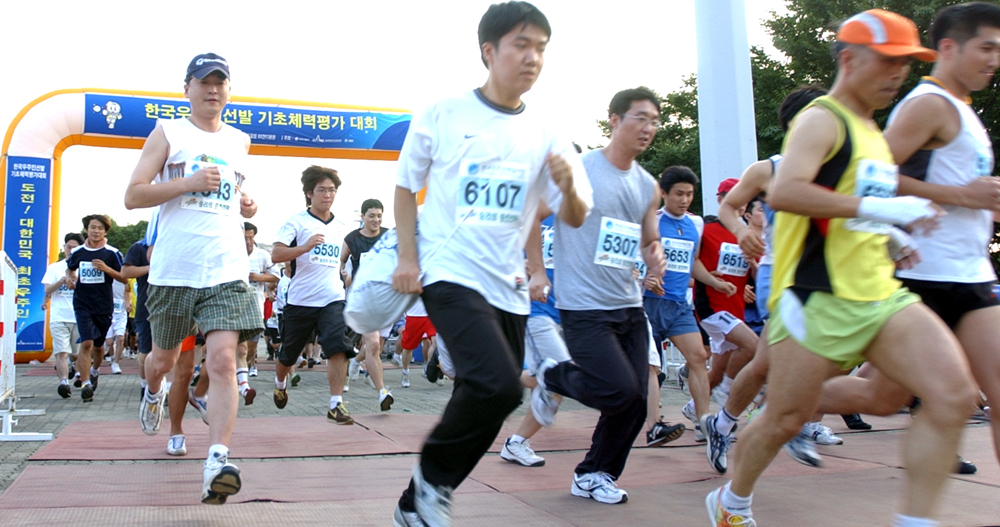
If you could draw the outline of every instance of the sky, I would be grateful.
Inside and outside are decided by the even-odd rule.
[[[417,114],[435,101],[482,85],[488,75],[479,58],[477,26],[490,1],[450,0],[354,2],[286,0],[280,10],[243,8],[248,5],[214,0],[160,2],[55,0],[48,2],[17,2],[3,7],[8,23],[0,34],[0,66],[8,78],[0,102],[0,122],[6,128],[22,108],[37,97],[58,89],[87,88],[182,92],[185,68],[194,55],[212,51],[230,62],[233,95],[409,109]],[[561,128],[582,146],[604,145],[596,121],[606,117],[608,102],[618,90],[643,85],[665,94],[680,87],[683,78],[697,71],[694,0],[622,0],[589,3],[570,0],[535,0],[553,28],[540,79],[523,99],[527,105],[544,105],[548,113],[558,117]],[[384,226],[391,226],[395,162],[252,156],[245,191],[258,202],[258,242],[272,243],[283,221],[304,207],[299,178],[303,169],[313,163],[337,169],[343,181],[333,208],[339,217],[355,219],[363,200],[374,197],[386,204]],[[123,225],[149,219],[150,210],[125,210],[122,198],[140,151],[74,146],[64,152],[60,234],[80,229],[80,218],[90,213],[106,213]],[[747,0],[746,6],[749,43],[774,50],[760,21],[783,9],[784,0]]]

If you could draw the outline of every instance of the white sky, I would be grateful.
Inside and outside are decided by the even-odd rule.
[[[477,22],[491,2],[478,0],[372,1],[284,1],[279,9],[212,0],[161,2],[56,0],[48,2],[11,2],[3,7],[6,22],[0,34],[0,67],[7,78],[0,104],[0,123],[6,127],[26,104],[43,94],[60,89],[87,87],[130,90],[182,92],[185,69],[193,55],[215,51],[230,62],[234,95],[410,109],[416,113],[438,99],[480,86],[488,75],[478,56]],[[696,71],[694,0],[623,0],[592,2],[568,0],[535,0],[554,29],[543,71],[533,90],[523,97],[527,104],[544,104],[581,146],[604,144],[595,121],[606,117],[607,104],[616,91],[643,84],[663,94],[679,88],[683,77]],[[334,212],[352,218],[365,198],[376,197],[386,205],[385,226],[391,226],[395,162],[253,156],[246,190],[258,201],[258,242],[271,243],[284,220],[304,206],[299,179],[302,169],[313,163],[336,168],[344,181],[335,203]],[[73,146],[64,153],[60,234],[80,229],[79,218],[92,213],[108,213],[121,225],[148,219],[148,210],[126,211],[122,203],[124,190],[140,151]],[[747,0],[746,6],[750,44],[770,47],[770,40],[760,24],[774,10],[783,10],[783,0]]]

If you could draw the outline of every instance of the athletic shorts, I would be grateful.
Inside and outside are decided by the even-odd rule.
[[[135,325],[134,321],[134,317],[129,316],[127,319],[126,328],[126,334],[130,336],[135,335],[136,333]]]
[[[200,331],[199,330],[195,337],[196,341],[195,339],[196,346],[201,345],[199,346],[204,346],[205,344],[205,338],[204,334]]]
[[[79,337],[79,342],[93,341],[94,347],[104,347],[105,339],[112,322],[112,314],[94,314],[83,311],[76,311],[77,328]]]
[[[551,318],[543,315],[528,317],[526,326],[524,370],[534,373],[543,360],[550,358],[558,362],[562,362],[572,360],[563,339],[561,327]]]
[[[263,333],[263,331],[259,331],[253,336],[241,342],[250,342],[257,343]]]
[[[282,335],[282,344],[279,354],[279,360],[286,368],[295,365],[305,346],[311,341],[312,333],[316,330],[322,349],[322,357],[327,360],[340,352],[350,359],[357,355],[350,339],[345,334],[347,327],[343,315],[345,301],[335,301],[323,307],[313,307],[286,305],[283,312]]]
[[[107,340],[120,336],[124,336],[126,333],[127,322],[128,318],[126,313],[122,312],[123,313],[117,313],[112,315],[112,323],[106,335]]]
[[[280,335],[278,328],[274,327],[267,327],[264,333],[266,337],[270,340],[272,344],[278,344],[281,342]]]
[[[384,328],[378,332],[380,337],[384,339],[388,339],[391,335],[392,327],[386,327],[388,328]]]
[[[136,321],[137,344],[139,353],[144,354],[149,354],[152,350],[152,338],[150,325],[148,320]]]
[[[971,283],[936,282],[919,280],[903,279],[903,285],[911,291],[921,297],[922,301],[944,321],[954,331],[965,314],[976,310],[1000,305],[1000,299],[996,293],[997,282]]]
[[[755,283],[756,307],[758,315],[762,321],[766,321],[770,314],[767,307],[770,294],[772,268],[772,264],[765,264],[758,267]]]
[[[722,355],[739,347],[727,341],[726,336],[736,327],[741,324],[742,321],[727,311],[720,311],[700,321],[701,326],[708,335],[710,348],[712,353]]]
[[[660,342],[674,336],[698,332],[698,326],[691,306],[684,302],[678,302],[671,300],[657,298],[643,297],[643,304],[655,341]]]
[[[181,346],[181,352],[188,352],[194,350],[196,346],[196,336],[192,335],[187,337],[182,341]]]
[[[76,322],[63,322],[49,321],[49,328],[52,340],[54,354],[65,353],[76,355],[78,350],[78,341],[79,335]]]
[[[436,336],[436,331],[428,316],[407,316],[404,328],[401,336],[400,343],[401,348],[405,350],[413,350],[420,346],[422,339]]]
[[[909,305],[920,302],[920,297],[901,286],[885,300],[872,302],[852,301],[838,298],[827,292],[815,291],[808,295],[804,304],[797,293],[787,288],[774,304],[768,330],[768,345],[773,345],[790,337],[801,346],[815,354],[831,361],[843,370],[850,370],[865,361],[864,353],[891,317]]]
[[[263,330],[263,316],[256,292],[244,281],[238,280],[206,288],[195,288],[172,286],[160,286],[149,284],[147,304],[153,340],[162,349],[174,349],[187,337],[196,334],[199,329],[205,334],[218,330],[239,332],[238,341],[248,340]]]

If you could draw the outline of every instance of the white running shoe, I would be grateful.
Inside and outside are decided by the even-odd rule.
[[[401,382],[401,386],[404,388],[409,388],[410,386],[410,377],[409,373],[404,372],[402,375]]]
[[[800,432],[798,435],[783,446],[784,450],[794,459],[798,462],[805,465],[820,468],[822,464],[822,459],[816,451],[810,437]]]
[[[803,432],[806,432],[809,436],[816,444],[829,446],[832,445],[839,445],[843,444],[843,439],[834,435],[831,429],[819,422],[814,422],[812,423],[806,423],[803,428]]]
[[[156,400],[150,402],[148,388],[141,402],[140,413],[140,422],[143,432],[148,435],[153,435],[157,434],[162,423],[164,402],[166,390],[161,386],[161,392]]]
[[[721,386],[717,386],[711,390],[711,399],[717,404],[720,409],[724,408],[729,397],[729,393],[724,391]]]
[[[627,492],[617,487],[614,479],[608,474],[604,472],[597,472],[580,475],[574,474],[571,489],[571,494],[575,496],[590,498],[602,503],[611,504],[625,503],[628,499]]]
[[[690,420],[693,424],[696,442],[705,442],[706,438],[701,428],[699,419],[696,415],[696,411],[693,399],[692,398],[682,409],[682,413],[684,417]]]
[[[361,367],[361,363],[357,361],[352,358],[349,361],[348,380],[355,380],[359,377]]]
[[[528,467],[540,467],[545,465],[545,459],[537,455],[530,447],[530,439],[526,439],[521,442],[514,442],[508,437],[500,453],[500,457],[506,461]]]
[[[546,388],[544,377],[545,372],[559,363],[550,358],[546,358],[538,367],[535,373],[537,385],[532,391],[531,396],[531,407],[533,415],[537,422],[543,426],[552,426],[555,415],[559,407],[559,403]]]
[[[111,370],[112,374],[114,374],[118,375],[122,374],[122,371],[118,363],[114,362],[112,362],[111,366]]]
[[[391,363],[399,367],[402,367],[402,355],[400,354],[393,354],[391,359]]]
[[[195,395],[194,387],[189,388],[188,399],[190,405],[197,409],[203,422],[207,425],[209,424],[207,416],[207,398],[200,398]]]
[[[248,376],[251,377],[258,377],[258,369],[255,367],[251,367],[248,371]]]
[[[452,510],[452,495],[453,489],[436,486],[427,482],[423,478],[419,464],[414,470],[413,476],[414,490],[414,505],[419,517],[426,525],[436,527],[449,527],[453,524],[451,520]]]
[[[187,453],[185,437],[184,435],[174,435],[169,438],[167,446],[167,454],[173,456],[183,456]]]
[[[235,465],[228,463],[228,455],[210,455],[204,464],[203,475],[203,489],[201,501],[206,504],[224,504],[228,496],[237,494],[241,487],[240,471]]]

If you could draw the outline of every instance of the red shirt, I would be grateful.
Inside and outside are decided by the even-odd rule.
[[[744,321],[745,315],[744,293],[749,274],[749,266],[738,244],[737,238],[716,220],[705,223],[699,258],[709,272],[718,270],[723,273],[720,278],[737,286],[737,292],[730,297],[697,281],[696,300],[696,308],[699,318],[703,319],[715,313],[726,311]]]

